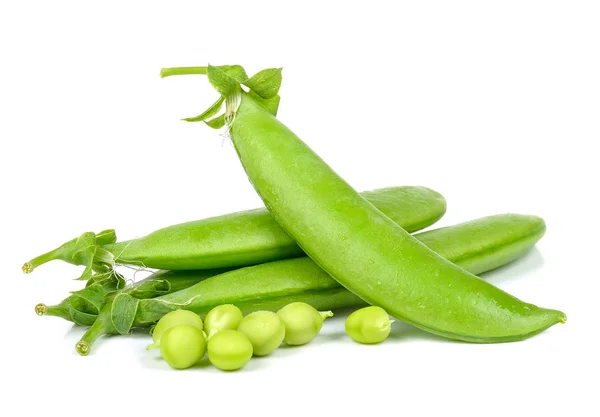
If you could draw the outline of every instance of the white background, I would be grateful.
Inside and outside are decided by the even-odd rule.
[[[1,2],[0,9],[0,122],[2,205],[0,245],[2,257],[1,348],[3,393],[0,414],[86,416],[114,413],[125,415],[391,415],[598,415],[598,214],[598,140],[600,136],[600,6],[595,1],[309,2],[220,1],[131,1],[74,2],[54,1]],[[57,318],[35,316],[33,306],[39,302],[56,303],[82,284],[71,280],[81,269],[65,264],[49,264],[24,277],[19,266],[26,260],[82,233],[114,227],[122,239],[140,236],[163,226],[261,205],[245,176],[230,144],[202,124],[186,124],[178,119],[201,112],[217,97],[201,75],[160,80],[160,67],[210,64],[243,64],[250,74],[267,67],[284,67],[279,117],[358,190],[395,185],[425,185],[441,192],[448,200],[448,211],[437,227],[501,212],[536,214],[545,218],[549,231],[533,252],[511,266],[487,275],[491,282],[528,301],[566,311],[569,321],[525,342],[487,346],[448,342],[398,324],[391,338],[377,347],[354,344],[343,333],[343,316],[327,321],[321,336],[305,348],[279,350],[269,357],[251,362],[241,373],[222,373],[213,368],[172,371],[153,353],[144,351],[148,336],[102,338],[89,357],[78,357],[73,348],[83,331]]]

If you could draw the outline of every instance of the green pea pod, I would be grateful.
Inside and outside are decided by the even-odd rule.
[[[290,130],[245,92],[235,90],[226,99],[226,108],[236,107],[227,118],[230,136],[239,158],[251,183],[277,222],[315,262],[343,286],[371,304],[381,306],[394,317],[429,332],[452,339],[481,343],[518,341],[533,336],[558,323],[567,321],[562,311],[543,308],[522,301],[439,256],[393,222],[361,196]]]
[[[346,307],[365,306],[365,302],[341,286],[306,256],[294,259],[278,261],[238,269],[208,278],[186,289],[151,299],[140,300],[135,313],[129,308],[118,311],[108,305],[77,345],[78,352],[89,352],[94,341],[103,334],[125,333],[128,329],[115,327],[115,316],[121,316],[119,324],[132,322],[132,326],[147,327],[169,312],[181,308],[203,315],[217,305],[234,304],[246,312],[261,310],[275,311],[292,302],[303,301],[320,310],[329,310]],[[514,214],[506,214],[487,217],[448,227],[417,234],[414,236],[440,255],[474,273],[480,273],[491,270],[519,258],[531,249],[545,232],[545,223],[540,217]],[[167,273],[171,276],[205,274],[206,271],[178,271]]]
[[[92,270],[104,272],[111,269],[114,264],[125,264],[156,269],[175,270],[209,269],[227,267],[237,267],[302,256],[303,252],[288,235],[282,230],[265,209],[254,209],[166,227],[141,238],[117,243],[114,233],[104,232],[97,236],[88,232],[54,250],[29,261],[22,268],[24,272],[32,272],[35,267],[52,260],[62,260],[73,264],[86,266],[83,278],[88,279]],[[393,187],[364,192],[364,196],[394,221],[411,232],[427,227],[441,218],[446,211],[446,202],[439,193],[424,187]]]

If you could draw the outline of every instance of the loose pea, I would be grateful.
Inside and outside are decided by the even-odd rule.
[[[287,305],[278,311],[278,315],[282,321],[285,327],[285,332],[284,343],[291,345],[302,345],[308,343],[318,334],[322,327],[323,321],[327,318],[333,316],[332,311],[326,311],[320,312],[310,305],[303,302],[294,302]]]
[[[251,342],[247,336],[241,332],[236,330],[227,329],[215,333],[210,339],[208,343],[208,356],[211,363],[216,367],[222,370],[229,371],[240,369],[251,359],[253,352],[253,347]]]
[[[243,318],[239,325],[238,330],[246,335],[252,343],[254,356],[266,356],[278,348],[284,339],[285,333],[285,326],[277,314],[270,311],[256,311]]]
[[[201,318],[195,313],[185,310],[175,310],[164,315],[158,322],[154,328],[152,333],[153,343],[146,348],[149,350],[160,347],[161,339],[165,331],[174,326],[186,324],[196,327],[201,331],[203,330],[203,323]]]
[[[163,333],[160,342],[160,351],[163,358],[171,367],[178,369],[185,369],[190,367],[200,361],[206,352],[206,340],[201,330],[194,326],[186,324],[172,326]]]
[[[240,323],[243,318],[243,314],[239,308],[232,304],[225,304],[213,308],[207,314],[204,321],[204,329],[208,337],[212,337],[216,332],[226,330],[237,330]]]
[[[345,324],[345,328],[348,335],[354,340],[360,343],[367,344],[373,344],[378,343],[384,340],[389,336],[392,324],[394,320],[390,320],[389,316],[383,308],[376,306],[370,306],[355,311],[347,317]]]

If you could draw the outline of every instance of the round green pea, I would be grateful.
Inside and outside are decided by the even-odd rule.
[[[285,326],[277,314],[270,311],[256,311],[243,318],[238,327],[238,330],[246,335],[252,343],[254,356],[265,356],[271,353],[279,347],[285,336]]]
[[[320,332],[324,320],[334,314],[330,311],[320,312],[310,305],[303,302],[293,302],[280,309],[277,313],[285,327],[285,332],[284,343],[291,345],[302,345],[311,341]]]
[[[357,342],[365,344],[373,344],[378,343],[386,339],[390,335],[392,320],[391,321],[388,314],[383,308],[376,306],[370,306],[355,311],[348,316],[345,323],[345,328],[348,335]]]
[[[241,332],[236,330],[226,329],[213,334],[208,343],[208,357],[211,363],[216,367],[222,370],[229,371],[240,369],[250,360],[253,354],[253,347],[251,342],[247,336]]]
[[[164,315],[158,322],[154,328],[153,333],[152,331],[153,344],[149,345],[147,349],[159,348],[162,337],[165,331],[173,326],[187,324],[195,327],[202,331],[203,329],[203,323],[201,318],[197,314],[190,311],[180,309],[172,311]]]
[[[225,304],[212,308],[207,314],[204,321],[204,329],[208,336],[212,337],[216,332],[226,330],[237,330],[240,323],[243,318],[242,312],[239,308],[232,304]]]
[[[185,369],[190,367],[200,361],[206,352],[206,340],[201,330],[194,326],[185,324],[170,327],[164,332],[160,341],[160,351],[163,358],[170,366],[176,369]]]

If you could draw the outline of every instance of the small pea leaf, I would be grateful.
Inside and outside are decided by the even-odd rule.
[[[225,97],[221,96],[218,100],[205,111],[199,115],[194,117],[186,118],[182,120],[190,122],[195,122],[204,121],[213,117],[220,111],[225,100]]]
[[[88,286],[81,290],[72,293],[72,296],[80,299],[84,301],[93,307],[92,311],[85,311],[85,312],[94,314],[98,314],[100,310],[105,304],[105,297],[107,292],[103,286],[99,283],[95,283]]]
[[[205,120],[205,123],[210,127],[214,129],[221,129],[225,124],[225,119],[224,114],[221,115],[215,118],[209,120]]]
[[[111,311],[111,319],[116,331],[120,334],[129,334],[135,318],[139,302],[139,299],[125,293],[120,293],[113,300]]]
[[[219,66],[229,77],[233,78],[236,82],[241,84],[245,82],[248,78],[247,74],[242,66],[238,65],[225,65],[223,66]]]
[[[218,67],[209,65],[207,71],[208,79],[210,83],[221,95],[225,97],[229,95],[235,88],[239,83],[236,79],[231,77],[227,72],[223,70],[223,67]]]
[[[268,99],[264,99],[257,94],[251,90],[248,94],[253,100],[271,113],[275,116],[277,115],[278,108],[280,100],[280,96],[276,95]]]
[[[259,72],[249,79],[243,82],[244,85],[248,87],[258,95],[264,99],[268,99],[277,95],[281,85],[282,79],[282,68],[269,68],[271,69],[266,69]]]
[[[85,326],[90,326],[96,321],[97,315],[86,313],[78,310],[70,305],[69,309],[69,313],[71,318],[71,321],[78,325]]]
[[[96,234],[96,244],[101,245],[111,244],[116,242],[117,238],[116,233],[114,229],[108,229],[106,230],[99,232],[101,233]]]
[[[139,299],[143,299],[152,298],[165,294],[169,292],[171,288],[170,282],[165,280],[150,280],[146,281],[140,281],[139,285],[137,285],[129,290],[125,290],[128,294],[135,297]]]

